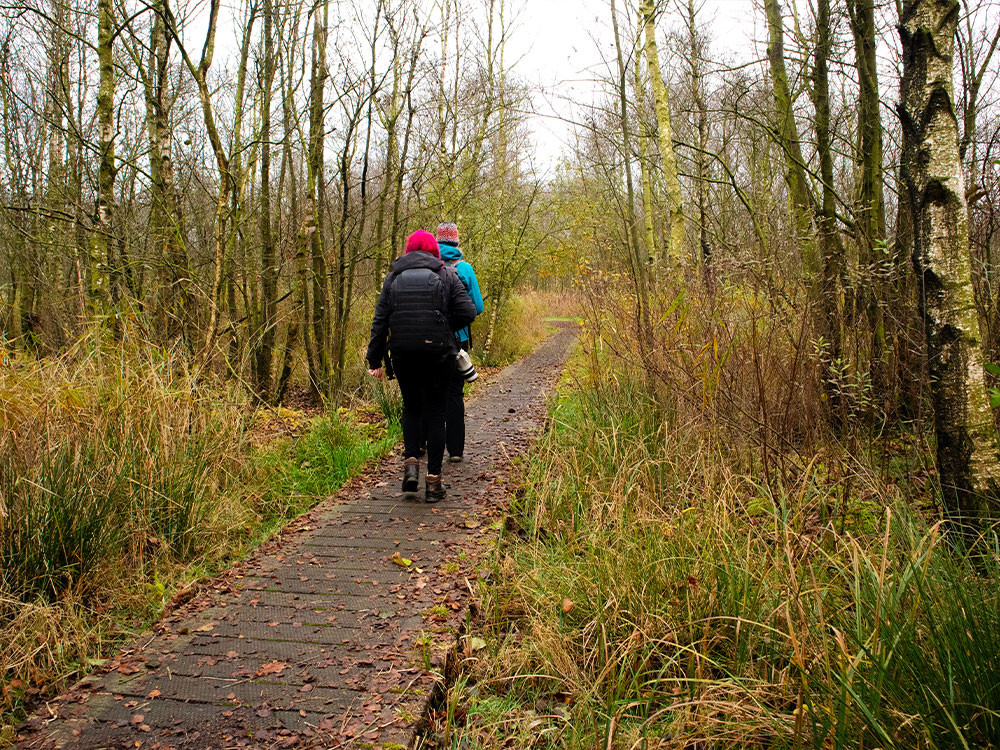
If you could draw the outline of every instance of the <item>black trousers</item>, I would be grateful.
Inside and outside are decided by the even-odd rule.
[[[453,374],[447,385],[446,414],[446,448],[450,456],[463,456],[465,440],[464,380],[455,367]],[[462,342],[461,348],[468,351],[468,343]]]
[[[454,355],[450,353],[441,354],[393,352],[392,357],[393,366],[403,399],[402,425],[405,458],[418,457],[422,431],[426,429],[427,453],[427,473],[440,475],[445,445],[445,424],[447,388],[455,373]]]

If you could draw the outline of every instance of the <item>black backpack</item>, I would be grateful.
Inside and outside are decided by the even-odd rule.
[[[446,291],[441,272],[426,268],[413,268],[395,273],[390,285],[390,298],[392,309],[389,321],[390,336],[390,348],[395,352],[446,352],[455,350],[454,337],[448,320]]]

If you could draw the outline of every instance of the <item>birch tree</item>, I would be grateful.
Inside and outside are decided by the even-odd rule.
[[[622,146],[622,154],[626,184],[626,196],[624,210],[628,233],[628,242],[636,282],[637,300],[637,330],[643,355],[647,360],[647,373],[652,369],[648,359],[652,354],[652,332],[650,304],[648,266],[645,262],[635,214],[635,196],[631,163],[632,159],[631,134],[627,106],[627,76],[623,50],[619,32],[619,25],[615,0],[611,0],[611,10],[616,53],[619,127],[621,128]],[[654,69],[650,63],[650,75],[654,78],[658,77],[658,66]]]
[[[676,157],[674,152],[668,89],[662,77],[656,38],[655,13],[654,0],[642,0],[641,10],[645,40],[644,50],[653,92],[658,127],[657,135],[664,175],[664,181],[669,217],[669,241],[667,262],[672,265],[680,262],[684,255],[685,232],[683,209],[683,199],[678,174]]]
[[[705,89],[702,61],[704,44],[697,29],[695,0],[687,0],[686,21],[688,36],[688,62],[690,67],[691,85],[691,94],[696,112],[697,142],[695,154],[699,247],[699,260],[704,266],[705,279],[711,279],[709,264],[712,252],[711,241],[709,237],[707,204],[708,200],[708,110],[705,97]]]
[[[995,433],[986,391],[978,322],[972,286],[965,185],[960,156],[953,84],[954,41],[959,9],[958,0],[903,0],[899,22],[903,59],[899,113],[904,138],[899,177],[905,185],[912,225],[912,257],[919,284],[918,308],[924,325],[934,413],[938,475],[947,512],[961,524],[977,521],[987,492],[1000,476]]]
[[[133,271],[129,262],[124,239],[115,223],[115,183],[117,171],[115,153],[115,141],[116,133],[114,111],[116,87],[116,77],[114,56],[115,22],[114,6],[111,0],[98,0],[98,41],[97,50],[100,79],[96,105],[96,114],[99,130],[99,153],[96,243],[98,256],[107,264],[111,279],[111,299],[116,306],[121,304],[127,291],[134,292]]]

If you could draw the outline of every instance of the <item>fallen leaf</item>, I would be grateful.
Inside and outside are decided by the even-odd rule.
[[[485,649],[487,645],[486,641],[479,637],[470,637],[467,641],[469,652],[472,653]]]
[[[216,624],[211,622],[197,628],[196,629],[197,632],[209,632],[215,629]]]
[[[143,723],[144,719],[144,714],[135,714],[131,719],[131,723],[138,725]]]
[[[398,551],[393,554],[391,561],[399,566],[408,568],[412,564],[412,560],[402,557]]]
[[[564,614],[569,613],[575,606],[573,601],[568,598],[564,598],[563,600],[561,609]]]
[[[288,667],[287,663],[279,661],[272,661],[264,664],[256,673],[257,676],[272,675],[280,675]]]
[[[147,694],[147,698],[151,699],[162,696],[161,695],[161,691],[157,689],[154,689]]]

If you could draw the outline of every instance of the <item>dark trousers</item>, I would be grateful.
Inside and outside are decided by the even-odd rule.
[[[453,378],[455,367],[453,353],[437,354],[394,352],[391,358],[403,401],[402,427],[404,442],[404,454],[406,458],[419,456],[422,428],[426,429],[427,451],[427,473],[440,475],[445,444],[445,420],[447,393],[447,385]]]
[[[446,416],[446,446],[449,456],[464,456],[465,434],[464,380],[455,368],[452,376],[447,385]],[[468,343],[462,342],[461,348],[468,351]]]

